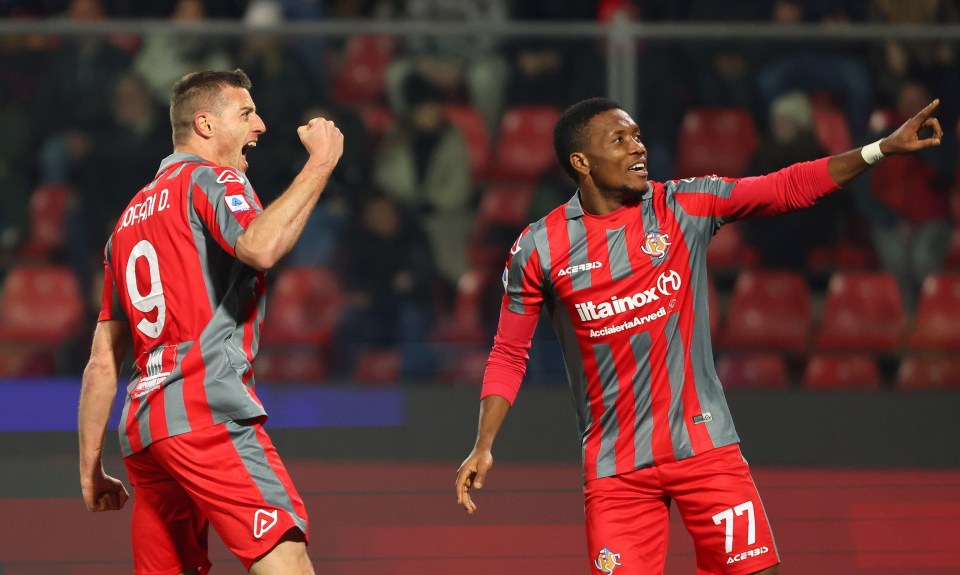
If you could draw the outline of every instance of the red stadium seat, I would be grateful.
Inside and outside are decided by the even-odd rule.
[[[747,353],[745,354],[725,354],[717,361],[717,371],[719,379],[725,388],[759,388],[784,389],[789,386],[789,378],[785,361],[780,355],[769,353]]]
[[[274,343],[323,345],[331,341],[342,315],[343,297],[336,278],[328,269],[305,266],[284,268],[279,273],[275,283],[268,296],[269,300],[267,306],[269,313],[263,328],[263,338],[265,342]]]
[[[28,258],[47,259],[64,244],[65,221],[71,198],[72,192],[65,184],[49,184],[37,188],[31,195],[29,203],[30,231],[27,240],[21,251],[21,257]]]
[[[393,113],[387,106],[381,105],[365,105],[357,108],[356,111],[368,133],[370,146],[374,149],[384,135],[395,127],[396,122]]]
[[[753,119],[748,109],[739,107],[709,107],[689,110],[683,120],[678,138],[677,156],[675,174],[679,178],[694,177],[714,174],[729,177],[740,177],[745,175],[752,155],[758,144],[758,137]]]
[[[832,107],[817,107],[814,111],[814,127],[817,141],[829,155],[835,155],[850,150],[853,146],[847,118],[843,112]]]
[[[482,315],[485,302],[484,297],[490,282],[495,280],[485,267],[475,267],[464,273],[458,280],[452,312],[440,317],[430,338],[436,341],[451,342],[478,342],[484,340],[487,336],[483,324]]]
[[[745,242],[741,228],[738,223],[731,223],[724,226],[711,238],[707,253],[707,262],[710,269],[717,272],[734,271],[756,265],[759,259],[759,254],[754,247]]]
[[[867,354],[837,355],[815,354],[808,361],[803,378],[803,383],[805,387],[813,389],[872,389],[879,388],[881,384],[881,377],[876,362],[872,356]]]
[[[947,356],[929,357],[918,355],[909,355],[903,359],[898,368],[896,382],[899,389],[930,389],[945,388],[960,389],[960,358]]]
[[[21,265],[12,269],[7,275],[0,298],[0,341],[21,344],[58,344],[78,334],[84,314],[84,301],[79,283],[71,269],[65,266],[50,265],[36,266]]]
[[[955,351],[960,350],[960,273],[943,273],[929,276],[924,281],[917,307],[914,324],[907,337],[907,347],[913,350],[934,350]]]
[[[487,360],[491,349],[490,345],[470,345],[458,347],[448,355],[436,377],[437,383],[452,384],[481,385]]]
[[[535,188],[533,184],[490,184],[482,192],[473,233],[474,242],[482,242],[490,229],[498,225],[515,229],[515,236],[519,234],[528,223],[528,216],[530,205],[533,199]],[[503,251],[499,256],[504,259],[507,253]]]
[[[476,108],[466,105],[461,106],[453,105],[447,105],[443,110],[445,118],[460,129],[469,148],[471,165],[471,177],[474,182],[481,180],[486,168],[490,152],[490,138],[484,118]]]
[[[323,380],[327,374],[327,365],[321,355],[321,350],[315,347],[299,346],[270,345],[259,350],[255,360],[255,371],[258,381],[264,381],[272,383],[305,382],[315,383]]]
[[[368,104],[380,101],[385,92],[386,84],[386,72],[393,56],[396,39],[385,35],[356,35],[349,37],[346,41],[343,58],[333,82],[333,92],[335,100],[342,104]]]
[[[534,182],[556,162],[553,144],[553,129],[561,113],[558,107],[551,106],[518,106],[507,109],[502,117],[487,176],[487,180],[500,181]]]
[[[361,351],[352,379],[357,383],[366,384],[391,384],[396,382],[399,378],[402,367],[403,359],[401,353],[395,349],[375,349],[369,348]]]
[[[734,286],[724,328],[720,340],[721,345],[726,348],[777,351],[802,352],[807,348],[810,322],[810,294],[804,276],[796,272],[778,271],[748,270],[740,273]]]
[[[906,322],[906,318],[896,278],[891,273],[838,273],[832,276],[827,289],[822,324],[816,339],[816,344],[819,349],[856,350],[883,352],[893,352],[897,350],[901,342]]]

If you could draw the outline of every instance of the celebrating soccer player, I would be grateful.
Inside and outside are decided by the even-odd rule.
[[[566,110],[555,126],[554,145],[558,161],[580,188],[571,199],[522,232],[507,258],[499,325],[483,378],[479,427],[475,447],[457,471],[457,502],[472,514],[477,509],[472,490],[481,488],[493,462],[491,450],[496,435],[519,390],[541,308],[546,307],[563,349],[569,383],[577,408],[582,450],[587,543],[592,574],[645,575],[663,572],[667,546],[669,506],[674,501],[695,544],[698,574],[778,574],[779,554],[736,433],[713,362],[708,319],[707,245],[720,226],[739,218],[774,215],[802,209],[854,179],[886,155],[911,153],[939,144],[943,131],[933,113],[940,101],[934,101],[889,136],[866,146],[828,158],[793,165],[766,176],[735,179],[711,176],[659,183],[648,180],[648,157],[637,125],[617,103],[598,98],[579,102]]]

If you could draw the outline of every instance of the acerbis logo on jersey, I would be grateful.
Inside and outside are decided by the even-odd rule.
[[[277,521],[278,512],[276,509],[272,511],[267,511],[259,508],[254,515],[253,530],[253,534],[255,538],[260,539],[267,532],[276,525]]]
[[[594,562],[596,568],[606,575],[612,575],[616,567],[623,565],[620,561],[621,554],[615,553],[608,548],[604,547],[599,553]]]
[[[603,264],[599,261],[596,261],[588,263],[582,264],[561,269],[557,274],[558,277],[569,275],[583,271],[601,268]]]
[[[646,236],[644,243],[641,246],[641,251],[650,256],[659,258],[665,256],[667,249],[671,244],[668,234],[664,234],[657,232],[649,232]]]
[[[668,270],[658,277],[656,286],[623,298],[612,296],[609,302],[602,302],[598,304],[592,301],[574,304],[582,322],[606,318],[625,313],[642,307],[652,302],[659,300],[661,295],[667,296],[677,292],[681,285],[681,276],[674,270]]]
[[[243,177],[239,175],[231,169],[227,169],[220,173],[216,181],[221,184],[230,183],[234,183],[245,184],[245,181]]]
[[[761,546],[736,555],[730,556],[727,561],[728,565],[748,559],[748,558],[757,557],[769,552],[769,548],[765,546]]]
[[[238,213],[248,211],[252,208],[246,200],[244,196],[240,195],[230,195],[224,197],[225,202],[232,213]]]

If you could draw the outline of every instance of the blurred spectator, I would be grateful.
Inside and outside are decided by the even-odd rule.
[[[100,248],[109,236],[111,227],[119,218],[121,209],[140,188],[153,177],[158,167],[156,160],[172,153],[172,145],[165,110],[155,103],[145,80],[133,73],[121,77],[107,97],[101,96],[102,100],[110,106],[108,119],[94,131],[77,138],[84,144],[74,147],[66,178],[77,192],[77,200],[68,217],[66,234],[65,257],[84,285],[90,285],[101,265],[102,255]]]
[[[38,135],[34,106],[36,105],[40,75],[35,72],[41,68],[44,44],[42,38],[13,35],[0,36],[0,95],[0,123],[8,134],[0,143],[0,249],[0,270],[6,267],[6,260],[15,246],[27,233],[27,206],[36,164],[36,150]]]
[[[443,95],[437,87],[418,75],[409,75],[405,83],[405,99],[409,104],[408,111],[399,117],[396,128],[384,136],[373,161],[373,182],[388,195],[401,203],[418,216],[427,233],[440,275],[452,286],[466,269],[467,242],[474,218],[470,180],[470,155],[461,131],[444,119],[442,112]]]
[[[330,101],[330,84],[324,61],[325,43],[320,36],[298,36],[287,41],[286,46],[283,51],[285,57],[296,61],[295,68],[304,75],[293,85],[301,85],[312,95],[314,104],[323,104]],[[285,20],[319,20],[325,18],[324,3],[319,0],[251,0],[244,14],[244,22],[249,26],[255,28],[259,26],[278,26]],[[251,48],[245,44],[245,49],[249,52]]]
[[[854,141],[860,141],[865,135],[873,103],[871,80],[867,69],[862,62],[861,50],[843,44],[802,42],[765,44],[763,51],[770,62],[758,71],[757,82],[761,106],[765,108],[779,95],[794,90],[802,90],[810,94],[825,91],[846,115]],[[842,25],[857,16],[855,3],[829,2],[814,0],[778,0],[773,3],[770,19],[777,25],[788,26],[803,23],[817,23],[834,26]]]
[[[349,224],[350,215],[359,211],[358,193],[366,188],[369,170],[368,135],[362,122],[350,109],[332,108],[313,108],[300,120],[305,123],[314,117],[322,117],[333,121],[344,135],[344,152],[326,187],[322,198],[312,212],[299,241],[287,258],[289,265],[304,265],[329,266],[336,256],[335,252],[345,227]],[[297,158],[305,153],[298,141],[296,148],[277,147],[272,149],[267,165],[275,167],[293,159],[292,166],[303,165]]]
[[[506,99],[507,105],[553,105],[564,108],[579,100],[595,95],[597,87],[604,85],[604,63],[597,49],[597,42],[593,39],[517,38],[506,41],[505,51],[508,55],[510,71]],[[596,0],[573,2],[558,2],[547,0],[526,0],[522,2],[514,2],[510,14],[511,20],[522,22],[548,21],[556,22],[591,21],[597,16]],[[578,79],[574,82],[570,81],[571,76]]]
[[[952,182],[953,170],[939,171],[937,163],[933,161],[940,150],[936,148],[915,155],[886,157],[870,173],[869,192],[862,205],[871,223],[871,233],[876,251],[882,265],[897,276],[906,309],[912,311],[924,279],[928,274],[938,272],[941,268],[949,245],[952,228],[949,205],[949,193]],[[889,119],[890,125],[898,125],[928,103],[932,98],[926,86],[919,82],[907,82],[900,88],[896,108]],[[877,125],[878,129],[885,130],[886,126]]]
[[[879,66],[877,76],[879,92],[889,101],[894,101],[903,82],[913,78],[925,83],[936,94],[952,106],[960,105],[954,101],[960,84],[957,74],[958,55],[955,43],[945,40],[887,40],[880,45],[880,53],[876,54]],[[873,0],[870,4],[869,17],[872,22],[888,24],[915,25],[936,24],[956,24],[960,19],[960,11],[956,2],[947,0],[913,0],[906,2],[895,0]],[[937,114],[942,118],[942,108]]]
[[[41,183],[62,183],[67,181],[69,172],[78,159],[89,155],[93,132],[109,121],[109,100],[103,95],[111,93],[118,79],[129,67],[131,57],[105,36],[72,36],[56,42],[49,54],[49,62],[39,96],[38,115],[35,129],[46,136],[41,146]],[[100,0],[72,0],[67,14],[70,19],[79,22],[99,21],[107,16]]]
[[[155,33],[146,37],[144,44],[134,61],[135,70],[148,81],[155,99],[160,104],[165,106],[169,104],[170,96],[170,86],[187,73],[205,69],[231,69],[232,63],[225,51],[212,36],[189,36],[172,33]],[[204,3],[200,0],[177,0],[169,20],[185,26],[200,26],[207,17]]]
[[[345,291],[346,307],[337,341],[343,347],[341,357],[348,363],[343,367],[349,372],[354,369],[356,357],[363,347],[387,348],[399,347],[404,359],[403,375],[428,378],[433,367],[432,353],[426,342],[435,320],[433,289],[434,272],[428,239],[414,218],[408,216],[397,202],[382,194],[373,194],[361,205],[358,217],[344,233],[337,249],[338,273]]]
[[[415,72],[447,96],[465,91],[468,102],[482,113],[490,129],[495,130],[502,110],[505,88],[509,73],[509,66],[498,48],[496,37],[481,35],[466,38],[449,36],[411,36],[406,39],[407,56],[395,59],[388,70],[387,79],[388,100],[396,115],[405,113],[409,105],[405,97],[405,80]],[[413,20],[431,20],[441,26],[443,22],[482,23],[494,28],[508,17],[507,0],[419,0],[394,4],[392,17]]]
[[[812,208],[770,218],[747,219],[741,223],[749,243],[759,251],[763,265],[769,267],[803,269],[811,249],[836,243],[840,230],[839,220],[842,214],[843,194],[834,194],[822,199]],[[753,157],[749,173],[758,175],[770,173],[798,162],[814,160],[828,155],[819,144],[814,132],[813,109],[810,100],[803,91],[795,91],[778,96],[771,104],[769,112],[769,130],[763,135],[761,144]]]

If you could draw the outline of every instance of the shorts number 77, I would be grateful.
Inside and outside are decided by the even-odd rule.
[[[727,509],[713,516],[712,518],[715,524],[720,525],[723,521],[725,524],[725,549],[726,553],[731,553],[733,549],[733,537],[734,515],[741,516],[746,512],[748,519],[747,545],[753,545],[756,541],[756,531],[754,511],[754,507],[752,501],[748,501],[731,508]]]

